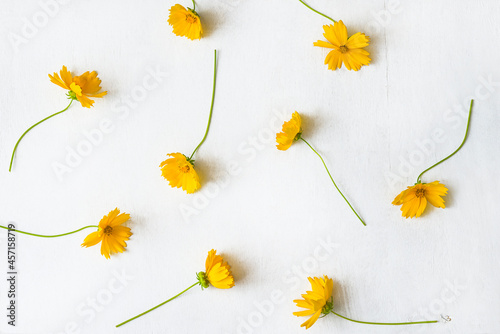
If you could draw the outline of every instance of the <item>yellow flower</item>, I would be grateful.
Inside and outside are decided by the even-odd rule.
[[[401,205],[402,216],[407,218],[420,217],[426,207],[428,202],[436,207],[445,208],[445,206],[443,197],[447,194],[448,189],[438,181],[426,184],[424,183],[418,183],[413,186],[408,186],[408,188],[400,193],[391,204],[397,205]]]
[[[98,227],[98,231],[92,233],[87,236],[83,242],[82,247],[88,247],[93,246],[101,242],[101,254],[103,255],[108,259],[110,258],[110,254],[118,253],[122,253],[127,245],[126,242],[132,234],[129,228],[121,225],[130,219],[130,215],[125,213],[120,214],[120,210],[116,208],[106,215],[101,220]]]
[[[197,275],[200,283],[203,288],[207,288],[209,283],[213,286],[220,289],[228,289],[234,287],[234,279],[230,271],[230,266],[225,262],[223,260],[222,256],[216,254],[216,250],[212,249],[208,254],[206,261],[205,267],[206,271],[198,273]]]
[[[160,165],[163,177],[169,181],[169,185],[174,188],[178,188],[182,187],[188,194],[193,193],[201,187],[199,177],[193,166],[194,161],[179,153],[173,153],[166,155],[172,157],[162,162]]]
[[[292,115],[291,121],[285,121],[282,127],[282,132],[276,135],[276,140],[278,144],[277,146],[278,150],[286,151],[291,145],[295,141],[297,141],[302,133],[302,126],[301,128],[302,121],[299,114],[296,110]]]
[[[342,62],[348,70],[354,69],[353,70],[357,71],[364,65],[368,65],[370,62],[369,53],[365,50],[363,48],[369,45],[369,37],[362,33],[357,33],[348,38],[347,29],[341,20],[331,25],[324,25],[324,37],[329,41],[318,41],[314,43],[314,46],[329,48],[333,49],[327,56],[325,60],[329,70],[335,70],[342,67]]]
[[[67,95],[68,95],[70,99],[75,99],[79,101],[83,107],[90,108],[94,102],[91,98],[101,98],[107,94],[107,91],[98,93],[101,89],[100,85],[101,81],[97,76],[97,72],[86,72],[79,76],[72,76],[71,72],[67,70],[66,66],[63,66],[60,71],[60,75],[54,72],[54,74],[49,76],[51,82],[69,91]]]
[[[312,291],[306,291],[306,294],[302,295],[303,299],[293,301],[297,306],[306,310],[292,313],[296,316],[307,316],[312,315],[309,319],[302,324],[301,327],[306,327],[306,329],[310,328],[317,320],[321,314],[326,315],[332,311],[333,307],[333,299],[332,295],[333,287],[333,280],[325,275],[324,278],[313,277],[315,278],[307,277],[312,287]]]
[[[173,33],[178,36],[183,36],[193,40],[197,39],[201,39],[203,31],[200,18],[198,14],[194,9],[186,8],[179,4],[176,4],[170,8],[170,14],[168,19],[168,23],[173,27]]]

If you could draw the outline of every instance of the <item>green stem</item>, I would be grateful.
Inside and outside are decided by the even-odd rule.
[[[32,129],[39,124],[57,115],[62,113],[68,109],[71,105],[74,100],[72,98],[68,106],[64,109],[63,110],[53,114],[48,117],[45,118],[32,126],[26,130],[18,140],[16,144],[12,153],[12,155],[9,168],[9,172],[11,172],[11,170],[15,153],[18,146],[23,137]]]
[[[379,325],[409,325],[420,324],[437,323],[438,321],[439,320],[425,321],[411,322],[391,323],[386,323],[370,322],[360,321],[351,319],[341,315],[333,311],[330,312],[334,314],[339,317],[352,322],[364,324]]]
[[[452,157],[454,155],[462,148],[466,140],[468,134],[470,121],[471,119],[472,109],[474,100],[471,100],[470,107],[467,124],[465,135],[463,140],[460,146],[450,155],[425,170],[419,175],[417,179],[417,183],[421,183],[421,179],[422,175],[428,171],[433,168]]]
[[[200,282],[197,282],[195,283],[186,289],[175,296],[156,306],[140,314],[121,323],[115,326],[117,327],[117,328],[125,324],[142,316],[154,310],[167,303],[176,298],[195,286],[200,284]]]
[[[365,227],[366,225],[366,223],[365,223],[354,209],[346,198],[340,190],[336,184],[327,167],[322,157],[306,140],[301,137],[299,138],[303,141],[304,141],[321,160],[331,180],[335,187],[347,203],[351,209],[361,222]]]
[[[314,12],[326,18],[327,18],[335,23],[336,23],[336,21],[330,17],[314,9],[304,2],[305,1],[299,0],[302,4],[303,4],[308,8]]]
[[[193,11],[195,11],[196,5],[194,0],[192,0],[193,4]]]
[[[216,80],[217,60],[217,50],[214,50],[214,69],[213,84],[213,88],[211,105],[210,109],[209,118],[205,134],[203,138],[191,155],[189,159],[190,160],[191,160],[195,153],[204,142],[207,136],[211,122],[213,110],[215,94]]]
[[[6,229],[12,231],[19,233],[20,233],[33,236],[47,238],[51,238],[64,236],[78,232],[88,228],[98,228],[98,226],[96,225],[92,225],[86,226],[74,231],[62,234],[54,235],[43,235],[26,232],[15,229],[11,229],[7,227],[0,225],[0,228]]]

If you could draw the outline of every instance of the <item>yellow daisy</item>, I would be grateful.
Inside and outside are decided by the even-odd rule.
[[[101,242],[101,254],[105,256],[108,260],[110,258],[110,254],[118,253],[122,253],[127,245],[126,242],[132,234],[129,228],[121,225],[130,219],[130,215],[125,213],[120,214],[120,210],[116,208],[102,218],[98,226],[98,231],[92,233],[87,236],[83,242],[82,247],[88,247],[93,246]]]
[[[292,115],[291,121],[285,121],[282,127],[282,131],[276,135],[277,147],[280,150],[285,151],[291,146],[293,142],[299,140],[302,133],[302,126],[301,128],[302,121],[299,114],[296,110]]]
[[[314,43],[314,46],[329,48],[334,49],[327,54],[325,61],[329,70],[335,70],[342,67],[343,63],[348,70],[358,71],[363,65],[369,65],[371,60],[369,57],[369,53],[365,50],[363,48],[369,45],[369,37],[362,33],[357,33],[348,38],[347,28],[341,20],[331,25],[324,25],[323,28],[325,32],[324,37],[329,41],[318,41]]]
[[[426,207],[428,202],[436,207],[445,208],[445,202],[443,198],[447,193],[448,189],[438,181],[435,181],[431,183],[418,183],[413,186],[408,186],[408,188],[400,193],[391,204],[397,205],[401,205],[402,216],[407,218],[420,217]]]
[[[169,181],[169,185],[174,188],[178,188],[182,187],[188,194],[193,193],[201,187],[199,177],[194,168],[194,160],[191,160],[181,153],[173,153],[166,155],[173,157],[161,162],[160,167],[162,172],[162,176]]]
[[[201,39],[203,32],[200,16],[198,14],[194,9],[186,8],[179,4],[176,4],[170,8],[170,14],[168,19],[168,23],[173,27],[173,33],[178,36],[183,36],[189,38],[190,40]]]
[[[207,288],[209,283],[213,286],[220,289],[228,289],[234,287],[234,279],[232,275],[230,270],[230,266],[225,262],[223,260],[222,256],[216,254],[216,250],[212,249],[208,254],[206,261],[205,267],[206,271],[198,273],[198,278],[202,287]]]
[[[89,98],[101,98],[107,94],[107,91],[99,92],[101,89],[100,85],[101,81],[97,76],[97,72],[86,72],[79,76],[72,76],[71,72],[67,70],[66,66],[63,66],[60,71],[60,75],[54,72],[54,74],[49,76],[51,82],[69,91],[67,95],[71,99],[79,101],[83,107],[90,108],[95,101]]]
[[[296,316],[312,316],[300,326],[309,329],[322,314],[325,315],[329,314],[333,308],[333,299],[332,295],[333,287],[333,280],[326,275],[322,278],[314,277],[315,278],[307,277],[312,287],[312,291],[306,291],[306,294],[302,295],[303,299],[296,300],[292,301],[299,307],[307,310],[292,313]]]

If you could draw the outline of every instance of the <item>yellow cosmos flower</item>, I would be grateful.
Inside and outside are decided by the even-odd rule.
[[[302,122],[299,114],[296,110],[292,115],[291,121],[285,121],[282,127],[282,131],[276,135],[277,149],[284,151],[290,147],[294,141],[302,140],[321,160],[334,186],[344,199],[351,209],[361,222],[362,224],[366,226],[366,224],[361,218],[351,205],[347,199],[340,190],[333,179],[327,166],[322,157],[302,136]]]
[[[173,27],[173,33],[178,36],[183,36],[189,38],[190,40],[201,39],[203,32],[200,16],[198,14],[194,9],[186,8],[179,4],[176,4],[170,8],[170,14],[168,19],[168,23]]]
[[[397,205],[401,205],[402,216],[407,218],[420,217],[427,205],[429,203],[436,207],[445,208],[445,202],[443,198],[447,193],[448,189],[438,181],[435,181],[431,183],[418,183],[413,186],[408,186],[408,188],[400,193],[391,204]]]
[[[277,147],[280,150],[285,151],[291,146],[293,142],[299,140],[302,133],[302,121],[299,114],[296,110],[292,115],[291,121],[285,121],[282,127],[282,131],[276,135]]]
[[[212,249],[208,254],[205,265],[205,272],[200,272],[196,274],[197,278],[196,282],[184,290],[173,297],[144,312],[121,323],[115,326],[119,327],[150,312],[167,303],[177,298],[189,290],[198,285],[203,289],[207,288],[211,285],[220,289],[228,289],[234,287],[234,279],[230,271],[230,266],[223,260],[222,256],[216,254],[216,250]]]
[[[326,315],[330,313],[333,307],[333,299],[332,295],[333,287],[333,280],[326,275],[322,278],[314,277],[315,278],[307,277],[312,287],[312,291],[306,291],[306,294],[302,295],[303,299],[293,301],[297,306],[306,310],[292,313],[296,316],[312,316],[300,326],[309,329],[318,319],[322,314]]]
[[[371,64],[370,63],[369,53],[365,50],[363,48],[369,45],[369,37],[362,33],[357,33],[349,37],[348,38],[347,28],[341,20],[331,25],[323,25],[324,37],[329,41],[318,41],[314,43],[314,46],[329,48],[334,49],[327,54],[325,61],[329,70],[335,70],[342,67],[343,63],[348,70],[358,71],[362,66]]]
[[[292,313],[296,316],[312,316],[300,326],[309,329],[318,319],[328,315],[333,314],[343,319],[360,324],[383,325],[409,325],[422,324],[437,323],[437,320],[410,322],[389,323],[387,322],[382,323],[378,322],[370,322],[355,320],[339,314],[333,310],[333,299],[332,295],[333,287],[333,280],[326,275],[322,278],[315,277],[313,278],[309,277],[308,279],[312,287],[312,291],[306,291],[306,294],[301,295],[304,298],[292,301],[299,307],[305,309],[305,310]]]
[[[110,254],[118,253],[122,253],[127,245],[126,242],[132,234],[129,228],[121,225],[130,219],[130,215],[125,213],[120,214],[120,210],[116,208],[102,218],[98,226],[98,231],[92,233],[87,236],[82,244],[82,247],[88,247],[93,246],[101,242],[101,254],[105,256],[108,260],[110,258]]]
[[[199,179],[198,175],[194,168],[194,162],[181,153],[174,153],[166,155],[173,157],[161,162],[160,167],[162,172],[162,176],[169,181],[169,185],[174,188],[181,188],[189,194],[194,192],[199,189],[201,185]]]
[[[234,287],[234,279],[230,271],[230,266],[225,262],[223,260],[222,256],[216,254],[216,250],[211,249],[208,254],[206,261],[205,267],[206,271],[198,273],[198,277],[203,288],[207,288],[209,283],[213,286],[220,289],[228,289]]]
[[[72,76],[71,72],[67,70],[66,66],[63,66],[60,71],[60,75],[54,72],[53,76],[49,74],[50,81],[68,91],[68,97],[71,99],[75,99],[79,101],[83,107],[90,108],[94,102],[91,98],[101,98],[107,94],[107,92],[99,92],[101,89],[100,85],[101,81],[97,76],[97,72],[86,72],[79,76]]]

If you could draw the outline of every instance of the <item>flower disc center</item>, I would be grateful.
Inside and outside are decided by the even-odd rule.
[[[339,47],[339,51],[343,54],[347,52],[348,50],[348,48],[344,45],[343,45]]]
[[[424,197],[425,194],[425,190],[423,189],[417,189],[416,192],[416,197],[419,198]]]
[[[103,232],[105,234],[109,236],[112,233],[113,229],[111,226],[106,226],[106,227]]]

